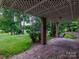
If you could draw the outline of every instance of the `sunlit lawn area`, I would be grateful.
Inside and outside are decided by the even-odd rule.
[[[0,54],[2,54],[7,57],[8,57],[21,52],[25,50],[30,48],[31,44],[31,40],[28,34],[22,35],[12,35],[4,34],[0,34]]]

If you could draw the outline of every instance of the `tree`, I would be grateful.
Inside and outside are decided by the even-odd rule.
[[[12,9],[6,8],[1,8],[0,12],[1,10],[2,12],[4,14],[0,16],[0,29],[5,31],[6,32],[11,32],[11,34],[19,33],[20,32],[19,19],[21,14],[19,14],[21,13]],[[14,13],[16,13],[17,21],[16,23],[14,20]]]

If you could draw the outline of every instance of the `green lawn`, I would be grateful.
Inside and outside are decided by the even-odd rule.
[[[3,34],[0,34],[0,54],[4,55],[4,56],[8,57],[21,52],[25,50],[30,48],[31,44],[31,40],[29,36],[30,35],[25,34],[27,35],[12,35],[14,36],[9,35],[5,34],[7,35]]]

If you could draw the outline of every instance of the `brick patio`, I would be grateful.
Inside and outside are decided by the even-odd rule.
[[[33,48],[27,51],[26,51],[25,52],[18,55],[15,55],[16,56],[10,57],[9,59],[79,59],[79,47],[78,44],[74,42],[74,40],[67,40],[65,41],[65,39],[64,39],[63,38],[61,39],[61,38],[55,38],[55,40],[51,40],[47,43],[47,45],[38,45],[38,46],[33,47]],[[67,42],[65,43],[65,42]],[[62,40],[63,39],[63,40]],[[64,42],[65,41],[65,42]]]

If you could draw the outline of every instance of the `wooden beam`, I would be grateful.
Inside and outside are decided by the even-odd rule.
[[[49,8],[47,8],[41,11],[34,14],[35,15],[37,15],[48,11],[53,8],[52,4],[51,6],[50,4]],[[60,4],[58,4],[54,6],[55,7],[56,7]],[[64,2],[61,4],[66,4]]]
[[[52,27],[53,25],[52,31],[53,37],[59,37],[59,22],[57,21],[53,21]]]
[[[37,4],[36,4],[30,8],[25,11],[26,12],[27,12],[35,8],[40,5],[46,1],[48,0],[42,0],[42,1]]]
[[[46,43],[46,18],[42,17],[41,18],[41,44],[45,45]]]
[[[50,13],[52,13],[53,15],[53,13],[58,11],[64,8],[68,7],[69,6],[64,6],[60,8],[58,8],[58,9],[53,11],[51,10],[44,13],[39,14],[39,16],[44,15],[48,15],[48,17],[51,16],[47,14]]]
[[[56,25],[54,21],[52,25],[53,27],[52,29],[53,37],[56,37]]]
[[[17,1],[18,0],[14,0],[14,1],[10,7],[13,7],[14,5]]]

